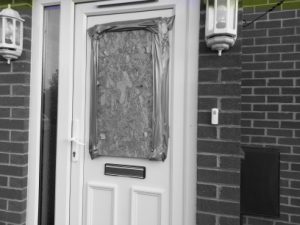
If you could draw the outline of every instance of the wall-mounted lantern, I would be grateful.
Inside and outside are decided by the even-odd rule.
[[[237,29],[238,23],[237,25],[238,9],[238,0],[206,0],[206,16],[205,39],[208,47],[214,50],[218,51],[218,55],[221,56],[223,50],[227,50],[234,45],[237,37]]]
[[[11,8],[9,4],[7,9],[3,9],[0,13],[0,55],[7,60],[7,63],[10,64],[11,59],[16,59],[21,55],[23,48],[23,25],[24,21],[20,16],[18,12],[12,9]]]

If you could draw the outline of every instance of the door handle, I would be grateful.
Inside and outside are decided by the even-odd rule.
[[[77,162],[79,159],[79,151],[78,153],[79,147],[75,145],[84,146],[85,146],[85,143],[80,141],[78,138],[79,130],[79,120],[73,120],[72,123],[72,128],[73,130],[71,139],[70,137],[70,142],[73,143],[71,152],[72,160],[73,162]]]

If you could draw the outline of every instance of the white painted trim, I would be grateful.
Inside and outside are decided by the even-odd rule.
[[[69,225],[70,203],[70,188],[71,166],[71,140],[72,118],[73,96],[73,71],[74,27],[74,12],[75,4],[69,0],[63,0],[61,3],[61,13],[60,36],[60,51],[59,56],[60,60],[59,71],[59,87],[58,110],[57,133],[57,146],[56,169],[56,184],[55,207],[55,225]]]
[[[43,34],[43,6],[37,1],[33,1],[32,12],[32,35],[31,59],[30,100],[29,130],[29,138],[28,161],[28,178],[27,201],[27,213],[26,224],[37,225],[38,219],[39,190],[39,173],[40,151],[40,134],[41,106],[41,102],[42,66]]]
[[[186,59],[186,73],[187,77],[186,82],[185,105],[185,109],[184,138],[184,148],[186,153],[184,159],[184,219],[183,224],[196,224],[197,198],[197,133],[197,118],[198,96],[198,61],[199,42],[200,20],[200,0],[189,0],[188,5],[187,28],[187,43],[186,47],[187,51],[185,59]]]
[[[71,150],[71,144],[69,140],[71,136],[72,106],[73,85],[73,58],[74,36],[74,11],[75,3],[91,1],[92,0],[77,0],[69,1],[62,0],[61,2],[60,55],[60,60],[59,93],[64,93],[59,100],[58,106],[57,161],[56,190],[55,225],[68,225],[70,209],[69,201],[70,193],[71,158],[70,154]],[[183,187],[178,187],[178,191],[183,191],[185,197],[182,201],[176,203],[183,203],[184,218],[177,218],[184,224],[196,224],[196,153],[197,129],[197,88],[198,66],[198,47],[200,7],[200,0],[188,0],[188,8],[186,14],[187,22],[186,26],[187,30],[187,42],[185,54],[186,66],[183,76],[187,76],[184,93],[185,109],[182,115],[184,131],[179,134],[185,135],[182,146],[189,154],[185,154],[184,159],[184,171],[180,171],[180,169],[173,165],[173,172],[184,177]],[[26,223],[32,225],[37,225],[38,208],[39,174],[40,128],[41,96],[42,50],[43,38],[42,32],[43,24],[43,7],[46,5],[58,4],[60,0],[33,0],[32,37],[32,50],[30,107],[29,136],[29,160],[27,215]],[[158,2],[153,5],[153,9],[164,5]],[[140,8],[140,6],[131,5],[131,10]],[[177,0],[178,3],[183,1]],[[108,9],[107,13],[111,13]]]

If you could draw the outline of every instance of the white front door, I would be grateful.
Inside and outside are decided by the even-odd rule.
[[[73,159],[71,167],[70,219],[70,225],[184,225],[184,216],[186,201],[185,180],[191,180],[184,177],[186,168],[194,165],[186,165],[186,158],[184,154],[188,152],[185,148],[185,120],[186,112],[185,108],[186,86],[186,63],[185,59],[186,45],[186,18],[186,14],[180,12],[174,7],[186,7],[186,4],[172,4],[175,0],[165,0],[158,3],[108,7],[97,7],[97,3],[78,4],[75,8],[74,70],[73,123],[73,140],[72,149]],[[86,30],[95,25],[115,22],[175,16],[174,26],[170,33],[170,73],[169,94],[170,98],[169,113],[170,136],[167,159],[163,162],[159,161],[150,161],[145,159],[123,158],[105,156],[91,159],[88,146],[89,140],[89,132],[90,96],[89,91],[91,43]],[[140,179],[123,176],[115,176],[105,175],[105,164],[136,166],[144,167],[146,172],[145,179]]]

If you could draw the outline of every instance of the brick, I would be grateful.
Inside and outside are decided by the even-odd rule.
[[[288,112],[300,112],[300,105],[282,105],[282,110]]]
[[[3,176],[0,176],[0,186],[7,186],[8,182],[8,178]]]
[[[224,113],[222,111],[219,115],[219,124],[222,125],[240,125],[241,114],[239,113],[232,113],[234,112],[228,113]]]
[[[219,170],[199,169],[198,168],[197,179],[200,182],[213,183],[231,185],[238,185],[240,181],[240,176],[238,172],[232,172]]]
[[[282,94],[289,94],[300,95],[300,88],[282,88]]]
[[[241,69],[224,69],[226,70],[222,70],[221,75],[221,81],[239,81],[241,77]]]
[[[216,196],[216,191],[217,193],[216,186],[212,185],[201,184],[197,184],[197,196],[206,197],[215,198]]]
[[[24,212],[22,213],[8,212],[0,210],[0,218],[3,218],[4,221],[17,224],[21,224],[25,222],[25,220],[26,216]]]
[[[272,137],[256,136],[255,136],[251,137],[252,144],[253,143],[276,143],[276,138]]]
[[[251,111],[252,109],[252,105],[250,104],[242,104],[241,106],[241,110],[244,111]]]
[[[288,145],[300,145],[300,139],[298,138],[279,138],[278,144],[279,142],[279,144]]]
[[[267,30],[265,29],[258,29],[254,30],[244,30],[243,33],[243,37],[265,37],[267,34]]]
[[[300,173],[298,172],[293,172],[281,171],[280,174],[281,178],[294,179],[296,180],[300,178],[299,177]],[[282,187],[281,191],[284,194],[291,196],[300,197],[300,190],[290,189],[283,189]]]
[[[11,140],[14,141],[18,142],[22,141],[20,142],[24,141],[28,141],[28,131],[11,131]]]
[[[251,225],[273,225],[273,221],[262,219],[264,218],[249,218],[248,220],[248,224]]]
[[[294,68],[294,66],[293,62],[269,62],[268,65],[268,69],[290,69]]]
[[[257,95],[253,96],[242,96],[242,102],[245,103],[265,103],[266,99],[265,96],[262,96]]]
[[[10,116],[10,109],[8,108],[1,108],[0,113],[0,118],[6,118]]]
[[[267,102],[272,103],[292,103],[293,101],[293,97],[291,96],[268,96],[267,101]]]
[[[268,86],[282,86],[280,87],[285,86],[293,86],[293,80],[291,79],[270,79],[268,83]]]
[[[263,45],[276,44],[280,44],[280,37],[262,37],[260,38],[256,38],[255,40],[255,44],[258,45]]]
[[[255,71],[254,73],[254,77],[257,78],[268,78],[275,77],[279,77],[280,75],[279,71]]]
[[[220,168],[226,169],[230,169],[239,170],[240,168],[240,157],[226,156],[221,156],[220,159]]]
[[[21,155],[11,154],[10,160],[11,164],[13,164],[22,165],[27,164],[28,160],[28,156],[26,155]]]
[[[299,190],[300,186],[300,181],[291,181],[291,187],[294,188],[298,188]]]
[[[218,79],[218,70],[200,70],[199,73],[199,82],[208,82],[217,81]]]
[[[220,201],[211,200],[203,199],[199,199],[198,197],[197,203],[200,211],[206,212],[210,212],[220,214],[232,215],[237,216],[239,215],[239,204],[235,203]]]
[[[240,110],[241,107],[240,104],[241,99],[239,98],[223,98],[225,99],[221,99],[221,109],[224,110]]]
[[[254,128],[243,128],[245,127],[241,128],[242,135],[265,135],[265,131],[264,129]]]
[[[217,135],[217,131],[216,127],[210,126],[198,126],[198,138],[210,138],[215,139]]]
[[[200,84],[198,87],[198,95],[201,96],[223,96],[239,96],[240,94],[240,85],[238,84],[206,84],[204,85]]]
[[[240,128],[235,128],[229,127],[231,128],[224,127],[222,129],[221,127],[220,134],[220,138],[223,139],[228,140],[232,140],[239,141],[240,139]]]
[[[23,96],[29,96],[30,94],[30,88],[29,86],[21,85],[16,85],[14,86],[13,87],[13,95],[18,96],[18,95]]]
[[[15,118],[24,118],[28,119],[29,117],[29,109],[27,108],[13,108],[12,111],[12,117]]]
[[[256,22],[256,28],[260,29],[261,28],[274,28],[281,27],[281,21],[277,20],[278,21],[272,20],[274,21],[260,21]]]
[[[278,53],[289,52],[293,52],[294,48],[294,45],[271,45],[269,46],[268,47],[268,52],[273,53]]]
[[[229,154],[240,154],[240,144],[237,142],[231,142],[208,140],[198,140],[198,146],[197,144],[198,153],[210,153]]]
[[[9,161],[9,155],[8,154],[0,153],[0,163],[8,163]]]
[[[216,108],[217,106],[217,98],[198,98],[198,109],[201,110],[211,110],[211,108]]]
[[[28,62],[23,62],[15,61],[11,64],[13,64],[13,72],[22,72],[26,71],[30,72],[30,63]],[[25,33],[24,31],[24,35],[25,37]],[[23,30],[26,31],[26,29]]]
[[[300,22],[300,18],[296,18],[298,19],[287,19],[283,20],[283,27],[289,27],[293,26],[291,27],[299,26]]]
[[[254,94],[261,95],[278,95],[279,93],[279,88],[255,88],[254,90]]]
[[[242,41],[242,46],[250,46],[254,44],[254,38],[243,38]]]
[[[284,70],[286,71],[282,71],[282,76],[285,77],[299,77],[300,75],[300,70]]]
[[[198,124],[203,124],[210,125],[211,123],[211,113],[209,112],[198,112]]]
[[[294,10],[292,11],[287,11],[273,12],[269,13],[269,19],[279,19],[294,18],[296,16],[296,12]]]
[[[239,54],[233,55],[229,55],[225,57],[222,57],[222,59],[218,58],[220,57],[216,54],[212,55],[200,55],[199,58],[199,67],[202,68],[213,68],[224,67],[228,67],[232,66],[233,67],[240,64],[240,56]]]
[[[279,122],[277,121],[263,121],[255,120],[254,123],[254,127],[258,127],[271,128],[279,128]]]
[[[293,131],[291,130],[275,129],[268,129],[267,131],[267,135],[273,136],[286,137],[292,137],[293,135]]]
[[[300,122],[291,121],[293,122],[286,121],[282,121],[281,124],[281,128],[287,128],[296,129],[300,129]]]
[[[20,143],[14,143],[4,142],[0,142],[0,152],[11,153],[24,153],[28,151],[28,144]]]
[[[24,176],[27,175],[27,167],[21,166],[2,165],[0,165],[0,170],[2,175],[20,176]]]
[[[9,95],[10,93],[10,86],[6,85],[1,85],[0,88],[0,95]]]
[[[197,157],[197,165],[200,167],[216,167],[217,165],[217,157],[214,155],[210,155],[198,154]]]
[[[263,112],[242,112],[242,114],[241,114],[243,119],[265,119],[265,113]],[[254,132],[256,132],[255,130]]]
[[[286,36],[282,37],[282,43],[300,43],[300,41],[299,36],[293,35],[289,36]]]
[[[238,225],[240,224],[240,220],[239,218],[227,217],[221,216],[219,220],[219,225]]]
[[[242,62],[253,62],[254,60],[254,56],[252,55],[242,55],[241,58]]]
[[[22,200],[24,201],[9,201],[8,204],[8,210],[17,212],[21,212],[25,210],[26,208],[26,201]]]
[[[0,105],[3,106],[28,106],[29,104],[29,98],[27,97],[0,97]]]
[[[10,177],[10,184],[9,182],[10,187],[17,188],[23,188],[27,187],[27,178],[25,177],[20,178],[14,177]]]
[[[0,198],[13,199],[19,200],[23,200],[26,196],[26,190],[11,189],[5,188],[0,188]]]
[[[300,159],[300,155],[298,155],[287,153],[281,153],[281,161],[290,162],[288,163],[293,162],[298,163]]]
[[[0,120],[0,129],[27,129],[28,127],[28,121],[20,120],[1,119]]]
[[[291,169],[292,171],[299,171],[300,172],[300,164],[293,164],[291,165]],[[299,200],[299,204],[300,204],[300,200]],[[300,205],[299,206],[300,206]]]
[[[298,216],[294,215],[296,216],[292,215],[291,218],[291,222],[298,224],[300,224],[300,216]]]
[[[256,111],[278,111],[279,108],[278,105],[268,104],[256,104],[255,106],[254,104],[253,110]]]
[[[250,54],[261,53],[265,53],[267,49],[267,47],[265,46],[249,46],[245,47],[242,47],[242,50],[243,54]]]
[[[247,95],[252,94],[252,88],[248,88],[242,87],[241,92],[242,95]]]
[[[290,53],[286,54],[282,54],[282,60],[291,61],[300,60],[300,53]]]
[[[257,54],[259,55],[255,55],[255,61],[259,62],[266,61],[279,61],[280,59],[280,54]]]
[[[264,79],[243,79],[242,81],[242,85],[245,86],[265,86],[266,84],[266,80]]]
[[[258,62],[254,63],[242,63],[242,66],[243,70],[266,70],[267,66],[267,65],[264,61],[264,63],[259,62],[261,63],[257,63]]]
[[[215,225],[216,221],[216,217],[215,216],[210,214],[206,214],[202,212],[200,213],[201,212],[197,212],[197,225],[203,224],[208,225]]]
[[[5,83],[6,84],[29,84],[30,78],[31,77],[27,74],[21,73],[17,74],[0,74],[0,82],[1,84]],[[1,66],[1,72],[2,70],[2,64]]]
[[[0,140],[4,141],[8,141],[9,139],[9,131],[1,130],[0,131]]]
[[[7,208],[7,200],[1,199],[0,200],[0,210],[6,210]]]
[[[240,199],[240,188],[238,187],[221,187],[220,192],[220,198],[224,200],[228,200],[238,202]]]

